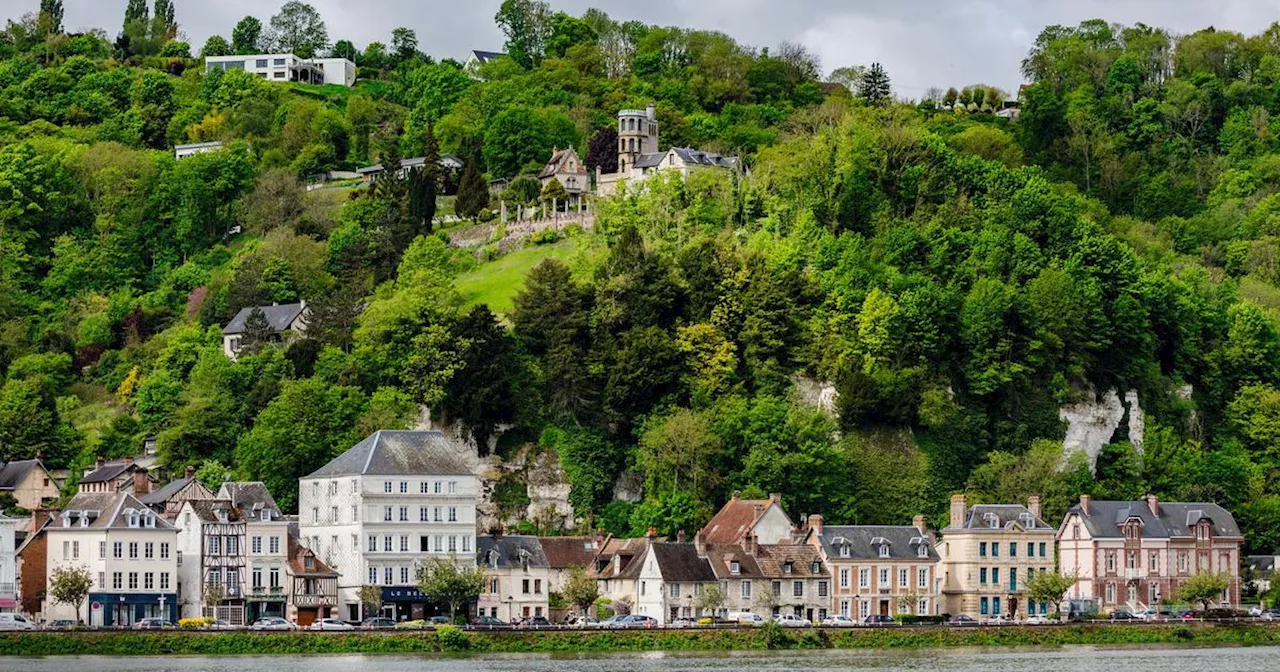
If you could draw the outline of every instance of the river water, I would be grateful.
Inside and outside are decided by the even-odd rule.
[[[832,672],[842,671],[877,672],[924,670],[946,672],[1067,672],[1121,670],[1128,672],[1148,672],[1228,670],[1235,672],[1274,672],[1280,669],[1280,647],[1226,648],[1113,648],[1081,646],[1049,649],[970,648],[927,650],[834,650],[790,652],[698,653],[646,653],[607,655],[557,655],[527,654],[466,657],[357,655],[325,656],[112,658],[88,656],[48,658],[0,658],[0,669],[21,672],[76,672],[83,670],[110,672],[331,672],[392,670],[398,672],[745,672],[779,671]]]

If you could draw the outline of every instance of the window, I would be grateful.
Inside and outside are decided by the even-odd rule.
[[[227,555],[239,555],[239,550],[238,545],[239,537],[235,536],[228,536],[226,541]]]
[[[998,543],[991,543],[991,557],[999,557],[999,548],[1000,548]]]
[[[138,590],[138,572],[128,572],[128,590]]]
[[[793,563],[790,561],[786,561],[783,566],[783,573],[788,575],[792,573],[793,567]]]
[[[909,568],[900,568],[899,571],[898,583],[899,587],[907,587],[909,584]]]
[[[1012,557],[1017,557],[1017,544],[1014,542],[1009,542],[1009,557],[1014,558]]]
[[[113,590],[121,590],[123,585],[122,580],[122,576],[123,576],[121,572],[114,572],[112,575],[112,586]]]
[[[979,542],[979,557],[987,557],[987,542]]]
[[[399,522],[408,522],[408,507],[402,505],[399,509]]]
[[[1149,556],[1149,571],[1154,573],[1158,571],[1158,554],[1155,552],[1151,552]]]
[[[376,535],[368,535],[368,552],[377,552],[377,539]]]
[[[456,535],[450,535],[448,539],[448,552],[453,553],[457,551],[456,539],[457,539]]]
[[[448,494],[457,494],[457,481],[450,481],[448,484]]]
[[[740,572],[740,563],[735,560],[730,562],[730,575],[738,575]]]
[[[1001,612],[1001,597],[992,597],[992,615],[999,615]]]
[[[923,558],[928,558],[929,554],[929,547],[927,544],[921,543],[918,548],[918,557]]]
[[[107,554],[107,548],[106,541],[99,541],[99,559],[105,559]]]
[[[392,552],[393,548],[393,537],[390,535],[385,535],[383,539],[383,552]]]
[[[1187,552],[1183,551],[1178,553],[1178,573],[1186,573],[1188,565],[1188,557]]]
[[[1115,604],[1115,583],[1108,583],[1106,586],[1106,604]]]
[[[154,559],[154,542],[146,542],[144,545],[144,559]]]
[[[746,598],[751,598],[752,592],[752,582],[749,580],[743,580],[741,583],[741,597]]]
[[[1149,583],[1149,598],[1148,600],[1149,604],[1154,604],[1160,601],[1159,585],[1156,583]]]
[[[182,560],[182,553],[183,552],[180,551],[176,552],[176,564],[180,566],[183,564]]]
[[[869,588],[870,584],[870,570],[867,568],[859,568],[859,588]]]
[[[991,584],[999,584],[1000,580],[999,575],[1000,575],[1000,571],[998,567],[992,567],[991,570]]]
[[[1116,559],[1114,551],[1108,551],[1105,555],[1105,565],[1107,573],[1114,573],[1116,569]]]
[[[468,535],[464,535],[462,538],[462,551],[465,553],[470,552],[471,548],[470,539],[472,538]]]
[[[433,483],[434,494],[441,494],[442,490],[442,483],[437,481]]]
[[[318,507],[313,507],[313,514],[312,518],[313,520],[313,524],[319,525],[319,515],[318,511],[319,511]]]
[[[262,587],[262,572],[261,568],[255,567],[252,572],[251,577],[251,586],[256,589]]]
[[[542,579],[534,579],[534,594],[542,594]]]
[[[434,507],[433,512],[433,517],[435,522],[442,522],[442,511],[441,507]]]
[[[384,522],[389,522],[393,520],[393,510],[391,506],[384,506]]]
[[[378,572],[376,567],[369,567],[369,583],[375,586],[378,582]]]
[[[129,559],[138,559],[138,542],[129,542]]]
[[[105,590],[106,587],[105,582],[105,572],[99,572],[96,584],[98,590]]]
[[[1018,590],[1017,581],[1017,568],[1010,568],[1009,573],[1009,588],[1010,592]]]
[[[1027,542],[1026,553],[1028,557],[1035,557],[1035,545],[1031,542]]]
[[[771,584],[773,595],[776,597],[781,596],[781,581],[772,581],[772,586]]]
[[[457,522],[457,507],[449,507],[448,512],[448,522]]]
[[[401,481],[399,487],[399,492],[404,494],[408,492],[408,481]]]
[[[271,568],[269,571],[269,584],[272,589],[277,589],[281,587],[280,582],[279,568]]]
[[[389,494],[393,492],[393,487],[391,481],[384,481],[384,493]]]
[[[928,585],[928,568],[918,568],[918,587],[922,588],[926,588]]]
[[[444,552],[443,541],[443,535],[435,535],[434,539],[434,543],[435,551],[440,553]]]
[[[255,64],[255,68],[264,68],[268,67],[268,59],[256,59]]]
[[[399,548],[400,552],[404,553],[409,551],[409,536],[405,535],[401,535],[400,538]]]
[[[817,584],[818,596],[824,598],[828,596],[828,581],[819,581]]]
[[[260,554],[262,551],[262,537],[259,535],[255,535],[251,537],[251,552],[255,554]]]
[[[62,548],[62,560],[70,560],[70,541],[63,541]]]
[[[924,598],[921,598],[918,603],[917,608],[917,615],[928,615],[928,599]]]
[[[280,538],[277,536],[273,536],[269,538],[269,552],[273,554],[279,553],[280,547]],[[353,542],[353,549],[355,548],[355,544]]]
[[[879,588],[890,588],[890,579],[889,568],[879,568]]]
[[[841,568],[839,571],[839,586],[843,589],[849,588],[850,584],[850,570],[847,568]]]
[[[679,583],[671,583],[670,586],[670,597],[675,598],[681,598],[681,587]]]
[[[886,558],[890,557],[890,546],[886,543],[881,543],[879,546],[879,558]]]
[[[143,584],[144,590],[154,590],[154,572],[146,572],[144,575],[144,582]]]
[[[420,507],[420,522],[429,522],[429,507]]]
[[[170,572],[161,572],[160,575],[160,579],[159,590],[169,590],[170,586]]]
[[[799,580],[793,582],[793,597],[803,597],[804,593],[804,582]]]
[[[429,494],[429,484],[425,481],[420,483],[420,494]]]
[[[339,523],[339,514],[337,505],[331,507],[330,517],[329,521],[332,523]]]
[[[400,567],[400,584],[409,584],[409,567]]]
[[[1043,558],[1043,557],[1047,557],[1046,550],[1046,542],[1040,542],[1039,547],[1039,556]]]
[[[980,614],[985,615],[989,614],[989,599],[986,597],[980,597]]]
[[[389,566],[384,568],[384,582],[387,586],[393,584],[394,579],[393,572],[393,568]]]
[[[987,568],[983,567],[979,569],[979,574],[980,578],[979,580],[980,584],[985,585],[987,582],[987,576],[988,572]]]
[[[522,579],[522,591],[525,595],[530,593],[530,579]]]
[[[112,557],[116,559],[121,559],[123,556],[123,542],[113,542]]]

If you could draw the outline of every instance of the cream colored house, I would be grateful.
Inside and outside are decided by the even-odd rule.
[[[1095,501],[1084,495],[1067,513],[1057,533],[1062,572],[1076,574],[1079,580],[1067,595],[1073,606],[1092,607],[1104,613],[1119,608],[1135,611],[1156,607],[1175,596],[1181,582],[1198,573],[1226,574],[1231,580],[1217,604],[1224,607],[1240,605],[1240,547],[1244,539],[1232,514],[1217,504],[1160,502],[1154,495],[1138,501]]]
[[[926,527],[923,516],[917,516],[911,526],[825,526],[821,516],[809,516],[806,541],[819,550],[833,577],[830,605],[831,612],[851,617],[861,622],[871,615],[891,616],[900,614],[933,615],[940,613],[938,594],[940,583],[937,576],[939,557],[934,536]]]
[[[256,311],[260,311],[265,318],[268,330],[267,339],[271,342],[287,344],[305,336],[309,311],[305,301],[297,303],[242,308],[231,321],[223,329],[223,342],[224,354],[230,359],[234,361],[242,350],[248,330],[250,316]]]
[[[952,496],[949,526],[942,531],[941,562],[943,612],[950,615],[964,614],[980,620],[1001,615],[1022,618],[1031,613],[1048,614],[1049,605],[1035,603],[1026,598],[1025,585],[1036,573],[1053,571],[1055,567],[1055,530],[1041,519],[1039,497],[1029,497],[1027,506],[1008,504],[967,506],[965,494]]]
[[[58,498],[60,484],[45,467],[42,461],[43,455],[37,454],[36,458],[29,460],[14,460],[0,467],[0,493],[13,495],[16,505],[32,512],[41,508],[47,503]]]
[[[509,536],[497,534],[477,537],[476,564],[485,573],[486,589],[478,596],[477,615],[495,617],[506,622],[528,617],[550,617],[549,597],[553,587],[553,574],[538,537],[519,535]]]

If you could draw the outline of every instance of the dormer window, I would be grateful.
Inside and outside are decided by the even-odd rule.
[[[217,509],[217,517],[219,521],[223,523],[227,522],[228,514],[227,510],[223,509]]]
[[[131,509],[127,511],[128,526],[131,528],[138,528],[140,525],[140,514],[135,510]]]
[[[987,524],[989,529],[999,529],[999,517],[994,513],[988,513],[984,514],[984,519]]]
[[[851,554],[851,548],[849,544],[842,544],[839,548],[839,554],[841,558],[849,558]]]
[[[793,563],[790,561],[786,561],[783,566],[783,573],[788,575],[792,573],[793,569]]]
[[[880,558],[890,558],[890,547],[887,542],[881,542],[878,546],[878,554]]]
[[[739,575],[741,570],[739,561],[734,560],[730,561],[729,565],[730,575]]]
[[[918,557],[923,558],[928,558],[929,554],[929,548],[927,544],[921,543],[918,547]]]
[[[1018,515],[1025,529],[1029,530],[1035,528],[1035,516],[1029,512],[1024,512]]]
[[[811,573],[816,575],[821,573],[821,569],[819,561],[815,561],[811,563]]]
[[[62,527],[66,528],[72,526],[72,521],[73,515],[71,511],[66,511],[61,515],[62,521]]]
[[[155,528],[155,514],[152,512],[148,512],[144,515],[143,522],[146,528]]]

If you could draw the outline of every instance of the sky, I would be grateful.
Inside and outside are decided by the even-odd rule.
[[[920,98],[927,88],[985,83],[1013,92],[1022,81],[1019,64],[1040,31],[1049,24],[1075,24],[1092,17],[1128,24],[1142,22],[1184,34],[1209,26],[1254,34],[1280,18],[1280,4],[1269,0],[577,0],[552,0],[552,8],[578,16],[590,6],[602,9],[615,19],[723,31],[747,46],[768,47],[787,41],[801,43],[820,58],[825,70],[878,61],[888,70],[896,93],[905,98]],[[361,48],[370,41],[389,42],[391,29],[402,25],[416,30],[421,50],[436,57],[464,59],[471,49],[500,50],[504,39],[492,20],[501,0],[310,0],[326,20],[331,40],[349,39]],[[228,36],[238,19],[252,14],[266,22],[284,0],[175,0],[178,22],[196,51],[212,33]],[[66,29],[101,27],[113,36],[118,32],[126,0],[64,0]],[[0,17],[12,18],[38,7],[38,0],[0,0]]]

